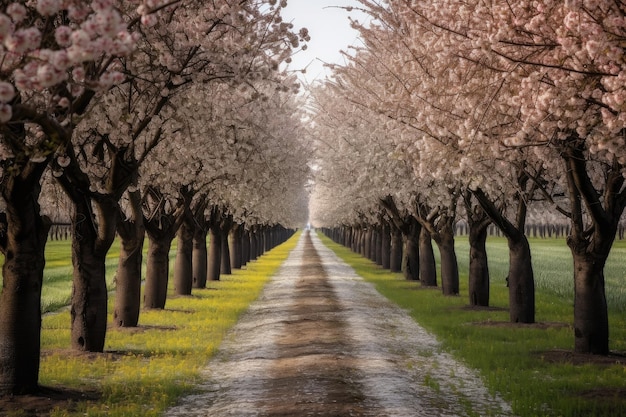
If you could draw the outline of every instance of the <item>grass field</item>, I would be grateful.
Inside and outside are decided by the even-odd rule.
[[[488,248],[492,278],[490,309],[468,309],[467,291],[468,249],[467,239],[460,236],[457,240],[461,280],[461,297],[444,297],[439,289],[423,289],[419,283],[405,281],[401,274],[393,274],[378,267],[371,262],[324,238],[324,242],[334,250],[362,276],[375,285],[379,292],[409,311],[415,320],[438,337],[444,349],[452,353],[470,366],[479,370],[489,388],[500,393],[511,404],[516,415],[524,417],[549,416],[612,416],[626,416],[626,365],[607,362],[601,365],[586,361],[578,363],[571,358],[573,346],[572,267],[568,249],[562,240],[532,240],[533,261],[537,278],[537,320],[541,325],[508,325],[508,290],[504,284],[509,262],[505,239],[490,238]],[[626,353],[626,323],[624,300],[626,247],[623,242],[618,242],[607,267],[607,290],[610,302],[611,350]],[[441,371],[454,373],[454,369]]]
[[[541,293],[552,294],[573,303],[574,290],[573,275],[573,265],[571,253],[564,239],[547,239],[531,238],[529,241],[531,245],[533,266],[534,270],[537,290]],[[626,240],[616,241],[605,268],[605,276],[607,292],[607,302],[610,310],[626,312]],[[506,239],[501,237],[489,237],[487,244],[490,271],[493,283],[505,285],[505,278],[508,274],[508,249]],[[456,248],[461,271],[467,274],[469,262],[469,244],[466,237],[462,236],[456,239]]]

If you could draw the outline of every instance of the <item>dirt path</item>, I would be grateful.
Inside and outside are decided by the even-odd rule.
[[[509,416],[511,408],[499,398],[491,396],[474,373],[440,350],[438,342],[421,328],[402,310],[390,303],[329,250],[312,234],[303,234],[299,243],[260,297],[228,335],[215,358],[206,369],[206,383],[199,387],[202,393],[184,398],[178,406],[169,410],[166,416],[470,416]]]

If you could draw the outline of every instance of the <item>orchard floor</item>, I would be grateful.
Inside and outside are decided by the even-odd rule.
[[[442,351],[437,340],[414,322],[405,312],[389,302],[359,277],[312,233],[305,232],[294,250],[259,298],[227,336],[218,353],[206,368],[204,385],[198,387],[199,393],[181,399],[179,405],[165,413],[169,417],[196,416],[378,416],[507,416],[512,414],[509,405],[496,395],[491,395],[474,372]]]

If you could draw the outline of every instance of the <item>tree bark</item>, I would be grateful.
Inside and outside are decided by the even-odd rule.
[[[394,234],[392,238],[395,242],[391,245],[403,245],[400,249],[401,254],[400,261],[400,269],[403,273],[406,280],[419,280],[419,235],[421,226],[415,217],[407,212],[401,215],[393,197],[389,195],[379,201],[391,219],[392,233]],[[397,269],[392,266],[392,272]],[[396,257],[394,262],[398,262]],[[397,233],[401,234],[398,237]],[[392,254],[392,260],[394,259]]]
[[[430,232],[425,227],[421,227],[419,238],[419,264],[420,272],[419,274],[422,286],[437,286],[437,278],[436,265],[431,236]]]
[[[220,259],[221,265],[221,274],[226,275],[232,275],[232,270],[230,262],[230,250],[228,242],[228,235],[223,234],[220,236],[221,240],[221,261]]]
[[[208,275],[207,279],[211,281],[217,281],[220,279],[221,267],[221,252],[222,240],[220,231],[218,227],[211,227],[209,231],[209,238],[208,261]]]
[[[467,189],[463,194],[463,198],[465,205],[469,230],[470,259],[469,262],[469,303],[473,306],[488,306],[490,294],[490,279],[486,246],[488,228],[491,222],[486,212],[482,209],[480,205],[473,202],[471,192]]]
[[[387,221],[383,220],[380,230],[381,234],[381,259],[380,263],[383,269],[390,269],[391,255],[391,229]]]
[[[166,304],[167,293],[169,273],[169,254],[174,236],[171,234],[160,234],[148,233],[148,238],[149,242],[148,247],[146,265],[146,278],[144,288],[144,307],[148,309],[164,309]]]
[[[207,280],[212,281],[216,281],[220,280],[222,256],[222,235],[221,231],[222,211],[220,207],[216,205],[211,206],[207,224],[208,228],[209,238],[207,265]]]
[[[229,233],[229,238],[228,238],[230,250],[230,263],[231,269],[241,269],[242,265],[242,241],[241,243],[242,235],[242,227],[238,224],[233,224],[233,225]]]
[[[257,259],[258,245],[256,227],[252,227],[250,230],[249,234],[250,242],[250,255],[249,260],[252,261]]]
[[[389,269],[393,272],[402,272],[403,248],[403,237],[401,231],[396,227],[392,225],[391,232],[391,239],[390,256]]]
[[[196,227],[193,238],[192,267],[193,280],[192,284],[193,288],[201,289],[206,287],[208,271],[207,235],[208,231],[204,228]]]
[[[374,259],[375,263],[380,266],[382,265],[383,233],[382,226],[376,226],[374,234],[375,238],[374,249],[375,247]]]
[[[192,263],[193,241],[194,229],[192,220],[188,218],[183,221],[178,230],[177,235],[177,251],[174,268],[174,287],[176,295],[191,295],[193,278]]]
[[[454,232],[452,226],[452,219],[442,219],[446,224],[437,234],[436,242],[439,249],[441,261],[441,273],[442,291],[444,295],[450,296],[459,294],[459,278],[458,263],[454,246]]]
[[[403,235],[403,244],[404,246],[402,264],[402,269],[405,279],[415,281],[420,280],[420,242],[421,226],[413,216],[409,216],[407,223],[407,233]]]
[[[604,179],[601,189],[590,177],[586,163],[585,140],[574,137],[565,143],[561,155],[565,163],[571,215],[571,229],[567,242],[573,255],[575,296],[574,301],[574,348],[576,352],[605,355],[609,353],[609,330],[608,313],[605,289],[604,267],[617,233],[619,223],[626,204],[626,196],[625,179],[622,174],[623,166],[614,161],[612,165],[605,166]]]
[[[503,233],[508,240],[510,262],[508,279],[509,293],[509,309],[511,322],[530,323],[535,323],[535,299],[534,274],[532,266],[530,249],[527,238],[523,232],[525,228],[526,206],[522,199],[519,204],[517,216],[517,226],[510,222],[480,188],[472,192],[477,199],[483,209],[489,216],[493,222]],[[520,189],[526,188],[521,180]]]
[[[76,350],[91,352],[102,352],[104,348],[107,324],[108,296],[106,284],[106,272],[105,265],[106,255],[115,237],[117,212],[118,214],[117,202],[107,197],[93,203],[98,212],[97,220],[99,224],[95,225],[96,217],[92,210],[92,205],[88,197],[74,201],[72,252],[73,269],[73,287],[71,301],[71,347]]]
[[[490,280],[486,247],[487,231],[487,226],[483,227],[478,227],[470,222],[469,239],[470,249],[469,282],[469,303],[473,306],[488,306],[490,294]]]
[[[128,192],[132,215],[127,219],[118,221],[117,229],[121,244],[118,267],[115,280],[116,284],[116,292],[113,319],[115,325],[119,327],[134,327],[138,326],[141,304],[141,288],[143,253],[143,247],[145,236],[145,230],[141,208],[141,197],[138,191]]]
[[[17,175],[7,175],[0,189],[6,205],[0,221],[0,245],[5,261],[2,269],[3,277],[3,287],[0,296],[0,396],[7,395],[28,394],[37,392],[40,361],[41,304],[41,292],[45,259],[44,253],[50,224],[46,218],[41,217],[38,199],[40,192],[39,182],[47,163],[30,163]]]
[[[574,309],[575,352],[605,355],[609,354],[609,328],[607,304],[605,291],[604,266],[606,260],[601,257],[595,258],[581,251],[573,254],[575,290]]]
[[[531,259],[530,247],[527,239],[525,235],[521,233],[512,237],[507,236],[510,256],[510,263],[508,279],[509,293],[509,305],[510,321],[516,323],[535,323],[535,299],[534,276]]]
[[[247,229],[242,227],[242,234],[241,238],[242,250],[242,267],[246,265],[250,260],[250,233]]]
[[[144,287],[144,307],[148,309],[164,309],[166,303],[169,275],[169,256],[172,242],[182,222],[185,208],[182,203],[171,213],[164,208],[168,205],[165,198],[156,188],[147,188],[144,200],[144,207],[150,214],[144,217],[144,223],[149,240],[146,269],[146,277]]]

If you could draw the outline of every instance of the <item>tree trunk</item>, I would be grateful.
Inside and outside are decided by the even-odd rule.
[[[112,199],[93,201],[98,211],[98,226],[94,223],[96,219],[92,211],[91,203],[87,197],[82,199],[74,201],[75,211],[72,222],[74,232],[72,242],[73,280],[73,288],[71,300],[71,344],[73,349],[90,352],[103,352],[106,337],[108,300],[105,265],[106,255],[114,239],[116,228],[117,204]]]
[[[242,267],[246,265],[250,260],[250,234],[249,230],[245,229],[243,229],[241,238],[242,250]]]
[[[29,394],[37,391],[40,360],[41,304],[41,292],[45,260],[44,251],[50,225],[47,219],[41,217],[38,199],[40,192],[39,181],[46,164],[32,165],[33,171],[24,170],[19,177],[7,176],[1,190],[6,204],[0,225],[0,241],[5,260],[2,271],[3,275],[3,287],[0,296],[0,395]]]
[[[222,232],[221,239],[221,274],[228,275],[232,274],[232,270],[230,260],[230,250],[228,240],[228,233]]]
[[[206,288],[208,269],[208,261],[207,244],[206,240],[208,231],[205,229],[200,227],[196,227],[194,232],[193,239],[192,262],[192,273],[193,277],[192,286],[199,289]]]
[[[490,294],[490,279],[488,265],[488,261],[486,249],[487,229],[488,224],[484,227],[476,227],[480,225],[470,222],[469,239],[470,249],[469,282],[469,303],[473,306],[488,306]]]
[[[488,228],[491,223],[489,217],[479,204],[474,203],[472,193],[468,190],[463,191],[463,198],[466,210],[469,229],[469,237],[468,237],[470,248],[469,271],[469,303],[473,306],[488,306],[490,294],[490,278],[488,264],[488,258],[486,248],[486,243],[488,232]]]
[[[220,279],[221,267],[221,254],[222,240],[220,231],[218,227],[211,227],[209,231],[208,268],[208,275],[207,279],[211,281],[217,281]]]
[[[256,228],[252,228],[249,233],[250,243],[250,254],[249,259],[250,261],[255,260],[257,259],[258,245]]]
[[[119,327],[134,327],[138,325],[141,303],[141,288],[143,253],[143,247],[145,235],[145,230],[141,208],[141,197],[139,191],[128,193],[133,214],[130,218],[119,221],[117,229],[121,244],[118,267],[115,280],[116,284],[116,292],[113,319],[115,325]]]
[[[614,160],[612,166],[604,166],[603,183],[599,184],[591,178],[586,162],[586,144],[584,140],[574,137],[567,142],[561,153],[565,163],[571,216],[571,230],[567,242],[573,255],[575,292],[574,305],[574,322],[575,352],[607,355],[609,351],[609,330],[604,271],[605,264],[612,247],[626,203],[626,189],[624,185],[626,180],[623,175],[623,165]]]
[[[383,221],[380,229],[381,233],[381,261],[380,263],[383,269],[390,269],[391,253],[391,230],[389,225],[387,221]]]
[[[430,232],[423,226],[420,231],[419,240],[419,266],[420,272],[419,274],[422,286],[437,286],[437,281],[436,264]]]
[[[229,239],[230,255],[230,263],[231,269],[241,269],[242,263],[242,250],[241,237],[242,229],[240,225],[234,224],[230,231],[228,241]]]
[[[375,250],[374,259],[376,264],[378,265],[382,265],[382,261],[383,239],[383,230],[382,226],[380,226],[376,228],[375,233]]]
[[[518,236],[508,237],[508,241],[510,257],[510,263],[508,279],[509,297],[510,321],[516,323],[535,323],[535,300],[534,277],[532,266],[530,248],[526,236],[520,233]]]
[[[403,248],[403,240],[402,233],[397,228],[392,226],[391,233],[390,261],[389,265],[389,269],[393,272],[402,272]]]
[[[574,311],[575,352],[605,355],[609,354],[609,326],[605,288],[604,267],[607,257],[595,257],[585,253],[577,253],[573,253],[575,290]]]
[[[403,234],[403,244],[404,246],[402,264],[402,269],[405,279],[415,281],[420,280],[420,254],[419,250],[420,246],[420,242],[421,226],[414,217],[410,216],[406,234]]]
[[[459,278],[458,263],[454,246],[454,237],[453,228],[447,225],[437,234],[438,237],[436,241],[440,252],[441,264],[441,273],[442,291],[444,295],[459,295]],[[448,220],[446,223],[450,223]]]
[[[181,225],[177,233],[177,251],[174,268],[174,287],[176,295],[191,295],[193,278],[192,264],[193,242],[194,229],[190,219],[185,219]]]
[[[169,274],[169,257],[172,242],[183,219],[184,208],[180,205],[173,214],[160,209],[151,215],[149,219],[144,216],[144,223],[149,240],[146,269],[146,276],[144,288],[144,307],[148,309],[165,309],[167,295]],[[163,198],[157,190],[151,189],[146,196],[154,195],[155,200],[161,202]]]
[[[524,235],[526,214],[527,210],[524,197],[520,201],[516,217],[516,225],[509,221],[480,188],[471,192],[479,202],[481,206],[498,228],[507,238],[509,249],[509,273],[508,277],[510,322],[535,323],[535,299],[534,276],[532,265],[530,247],[525,233]],[[519,181],[520,190],[526,190],[527,179],[521,174]],[[532,191],[527,191],[531,195]]]
[[[169,273],[169,255],[173,238],[173,234],[163,234],[157,235],[148,233],[149,243],[147,254],[146,269],[146,276],[144,292],[144,307],[148,309],[164,309],[166,302]]]

